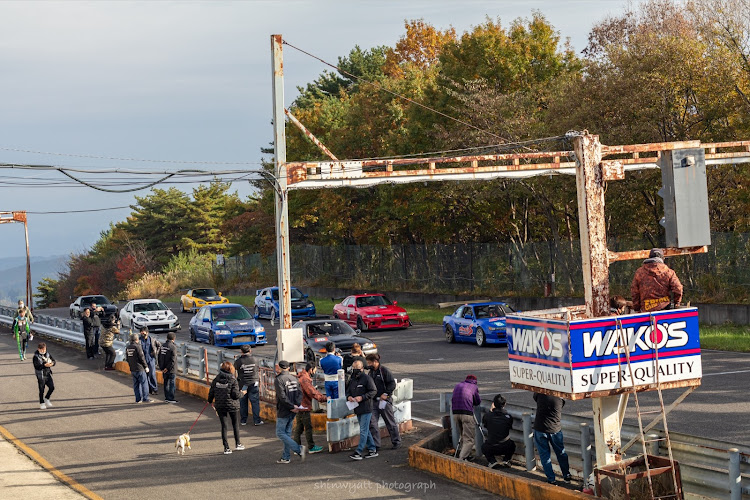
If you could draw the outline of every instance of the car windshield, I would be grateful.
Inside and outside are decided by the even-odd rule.
[[[321,336],[350,335],[351,336],[355,335],[355,331],[346,323],[337,321],[332,321],[330,322],[312,323],[308,325],[307,330],[308,336],[312,337]]]
[[[488,305],[483,305],[475,306],[474,309],[477,319],[486,318],[491,318],[504,317],[508,313],[514,312],[514,310],[508,306],[500,304],[492,304]]]
[[[253,317],[244,307],[240,306],[238,307],[223,307],[215,308],[211,310],[213,321],[227,321],[252,319]]]
[[[302,299],[304,298],[304,294],[297,289],[292,287],[291,292],[291,299],[293,300],[298,299]],[[278,289],[274,289],[273,291],[272,289],[272,297],[274,301],[278,301],[279,299],[279,291]]]
[[[81,305],[86,305],[86,306],[90,305],[94,303],[98,305],[102,305],[111,304],[111,303],[106,297],[102,296],[94,296],[81,299]]]
[[[147,303],[135,303],[133,306],[133,311],[136,312],[163,311],[167,310],[169,309],[161,302],[149,302]]]
[[[218,295],[214,289],[210,288],[205,288],[203,289],[197,289],[193,290],[193,297],[202,298],[212,298]]]
[[[373,296],[359,297],[356,299],[357,303],[357,307],[361,307],[382,306],[392,305],[392,303],[387,297],[378,295],[377,296]]]

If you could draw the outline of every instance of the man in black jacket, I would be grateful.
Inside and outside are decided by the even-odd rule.
[[[392,401],[392,394],[396,387],[396,382],[390,370],[380,364],[380,354],[369,354],[366,358],[369,370],[369,375],[374,381],[376,388],[376,392],[372,407],[372,415],[370,423],[370,433],[377,450],[381,445],[381,439],[379,425],[379,420],[381,416],[389,433],[392,444],[392,449],[398,449],[401,445],[401,439],[398,424],[395,419]]]
[[[281,459],[276,462],[280,464],[290,464],[291,450],[300,456],[304,462],[308,447],[296,443],[291,435],[295,417],[302,400],[303,395],[299,385],[298,378],[289,372],[290,364],[284,360],[280,360],[277,366],[277,373],[274,383],[276,395],[277,407],[276,435],[282,442],[284,446]]]
[[[489,412],[484,415],[482,420],[483,426],[487,431],[487,437],[482,446],[482,452],[488,460],[488,467],[493,468],[500,466],[503,467],[510,467],[510,461],[517,445],[510,438],[509,433],[512,428],[513,418],[505,409],[506,399],[500,394],[496,394]],[[496,459],[497,456],[503,456],[502,462],[498,463]]]
[[[40,409],[52,408],[50,397],[54,389],[54,383],[52,377],[52,372],[51,367],[56,364],[54,358],[46,351],[46,343],[40,341],[38,348],[33,357],[33,363],[36,375],[38,381],[39,393]],[[46,395],[44,394],[45,386],[47,387],[47,391]]]
[[[347,404],[357,404],[353,409],[357,417],[360,429],[359,443],[355,453],[349,456],[354,460],[361,460],[364,458],[372,458],[379,456],[370,431],[370,423],[372,416],[372,401],[377,391],[372,378],[363,372],[363,365],[360,360],[356,360],[352,365],[352,374],[349,382],[346,388]],[[363,455],[366,447],[370,453],[365,457]]]
[[[94,357],[99,357],[99,343],[102,325],[101,318],[100,314],[103,313],[103,308],[96,305],[96,303],[91,303],[90,308],[90,315],[92,323],[92,332],[94,337],[94,341],[92,347],[92,352]]]
[[[251,346],[242,344],[241,349],[242,355],[235,361],[234,366],[237,373],[238,380],[242,393],[240,400],[240,425],[246,425],[248,417],[248,401],[252,405],[253,421],[255,426],[264,424],[260,417],[259,384],[259,377],[257,363],[252,353]]]
[[[81,316],[85,341],[86,353],[88,359],[94,359],[94,346],[95,342],[94,331],[94,321],[92,317],[90,308],[85,308]]]
[[[177,367],[177,348],[174,342],[176,335],[173,331],[167,334],[167,341],[160,347],[158,357],[158,364],[162,372],[163,376],[165,399],[166,403],[175,403],[179,402],[175,398],[175,394],[176,386],[175,386]]]
[[[537,404],[537,409],[534,422],[534,438],[548,483],[555,484],[555,475],[551,463],[550,444],[555,452],[562,472],[564,481],[570,482],[571,478],[568,456],[564,447],[561,423],[561,411],[565,401],[558,397],[535,393],[533,397]]]
[[[149,397],[148,382],[146,376],[149,369],[147,365],[141,345],[137,334],[133,333],[128,337],[130,341],[126,347],[126,357],[133,379],[133,386],[135,395],[136,403],[146,402],[149,403],[153,401]]]

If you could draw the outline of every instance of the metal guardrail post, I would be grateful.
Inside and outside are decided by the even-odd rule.
[[[221,368],[221,366],[224,361],[224,352],[221,350],[217,350],[217,373]]]
[[[531,413],[527,412],[522,413],[523,423],[523,435],[525,451],[526,468],[529,472],[534,469],[536,465],[534,450],[533,430],[532,429]]]
[[[740,467],[740,456],[738,448],[732,448],[728,450],[729,456],[729,464],[730,500],[741,500],[742,495],[742,491]]]
[[[484,437],[481,430],[480,425],[475,425],[475,453],[477,457],[482,456],[482,448],[484,441]],[[473,408],[474,416],[476,420],[477,424],[480,424],[482,421],[483,413],[483,409],[480,405]]]
[[[204,346],[203,351],[203,358],[202,367],[204,371],[205,375],[204,377],[207,384],[210,384],[210,371],[209,367],[208,350]]]
[[[451,436],[453,447],[454,449],[458,449],[458,445],[459,443],[460,437],[457,424],[452,411],[452,402],[449,398],[447,401],[451,424]]]
[[[346,399],[345,375],[345,372],[342,368],[337,371],[337,375],[338,391],[339,399]]]
[[[206,364],[206,360],[207,352],[204,348],[199,351],[199,363],[198,370],[199,374],[198,379],[203,380],[207,377]]]
[[[181,363],[182,369],[182,374],[186,376],[188,375],[188,362],[187,343],[181,343],[180,346]]]
[[[592,462],[590,431],[590,426],[586,423],[580,423],[580,432],[581,450],[583,465],[583,476],[584,482],[586,484],[593,471]]]

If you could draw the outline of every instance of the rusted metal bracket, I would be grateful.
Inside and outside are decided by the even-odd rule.
[[[633,251],[617,252],[608,251],[608,259],[610,264],[617,261],[634,260],[640,260],[648,258],[650,250],[637,250]],[[686,255],[703,253],[707,253],[708,249],[707,246],[698,246],[700,247],[677,248],[666,248],[662,249],[664,253],[664,257],[669,257]]]
[[[686,399],[698,386],[691,386],[686,389],[669,407],[665,409],[663,416],[658,416],[650,423],[642,429],[644,435],[664,419],[669,413]],[[627,443],[623,446],[621,450],[623,454],[628,449],[637,442],[641,435],[636,435]]]
[[[295,117],[292,114],[288,109],[284,108],[284,112],[291,122],[301,130],[305,136],[309,139],[325,154],[330,158],[335,161],[339,161],[337,157],[313,134]]]
[[[623,180],[625,176],[624,164],[618,160],[603,160],[600,165],[602,172],[602,178],[604,181],[619,180]]]

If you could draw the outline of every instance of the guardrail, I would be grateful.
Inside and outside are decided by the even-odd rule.
[[[750,485],[750,447],[670,431],[673,456],[680,466],[684,491],[688,498],[725,498],[733,500],[750,499],[750,487],[744,485]],[[574,476],[585,479],[591,476],[595,460],[593,419],[563,414],[561,421],[571,472]],[[506,408],[514,421],[510,436],[516,444],[515,458],[525,463],[526,469],[531,471],[535,466],[542,467],[535,453],[532,427],[534,416],[534,408],[507,403]],[[623,443],[641,434],[637,426],[624,424],[621,433]],[[440,397],[440,411],[452,415],[451,404],[452,393],[442,393]],[[667,456],[667,450],[656,443],[650,443],[649,454]],[[475,453],[481,457],[482,434],[477,427],[475,442]],[[480,422],[483,414],[489,410],[489,402],[485,402],[474,411]],[[653,429],[649,434],[655,437],[664,437],[663,430]],[[458,441],[457,427],[452,425],[454,448]],[[553,461],[553,467],[560,474],[559,466]],[[639,449],[636,445],[632,450]]]

